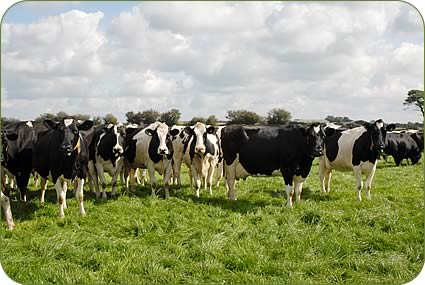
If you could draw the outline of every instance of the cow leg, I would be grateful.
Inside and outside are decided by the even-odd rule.
[[[86,215],[83,203],[83,192],[84,182],[84,178],[78,178],[77,176],[78,185],[76,189],[76,197],[77,201],[79,204],[80,215],[83,216],[85,216]]]
[[[102,163],[96,163],[96,167],[98,176],[102,187],[102,199],[107,199],[106,190],[106,183],[104,174],[104,170],[105,170]],[[98,192],[96,192],[96,197],[97,199],[100,197],[100,193]]]
[[[89,183],[90,193],[94,194],[95,192],[93,186],[93,182],[96,189],[96,193],[100,192],[99,191],[98,187],[99,188],[97,176],[95,165],[93,161],[89,161],[88,165],[89,175]]]
[[[166,166],[164,174],[163,183],[164,183],[165,197],[167,199],[170,197],[169,192],[169,187],[173,170],[172,168],[171,161],[168,162],[170,163]]]
[[[2,191],[0,191],[0,198],[1,208],[3,208],[4,214],[5,219],[8,230],[12,231],[15,227],[15,225],[13,221],[12,213],[10,205],[10,200],[8,196],[4,195]]]
[[[57,198],[59,205],[59,217],[62,218],[64,217],[64,205],[66,197],[65,192],[64,193],[62,186],[65,178],[61,177],[59,178],[58,178],[55,184],[55,188],[57,193]]]
[[[148,172],[150,180],[151,188],[151,196],[154,197],[156,196],[156,182],[155,169],[154,167],[150,162],[147,167],[148,167]]]
[[[284,179],[285,184],[286,186],[285,191],[287,195],[287,205],[288,207],[292,207],[292,198],[294,194],[293,181],[293,172],[289,169],[280,169],[281,173]]]
[[[41,205],[44,205],[45,197],[45,193],[47,186],[46,188],[47,184],[47,179],[43,177],[41,177],[41,181],[40,185],[41,191],[41,196],[40,201]]]
[[[228,191],[228,196],[229,200],[236,200],[235,188],[236,168],[236,161],[235,161],[230,165],[228,166],[226,163],[224,166],[226,174],[226,179]]]
[[[367,178],[365,182],[365,190],[366,198],[369,199],[371,198],[370,194],[372,182],[374,177],[374,175],[376,171],[376,163],[372,168],[367,175]]]
[[[200,196],[200,194],[201,180],[198,173],[196,169],[192,164],[191,166],[191,174],[193,177],[195,184],[195,195],[198,199]]]
[[[301,176],[294,176],[293,179],[294,183],[295,197],[297,202],[301,200],[302,187],[303,183],[305,180],[306,179]]]
[[[123,162],[121,158],[119,161],[117,161],[116,167],[114,173],[113,173],[111,182],[112,188],[111,196],[116,196],[116,186],[119,174],[121,173],[121,170],[123,166]]]
[[[27,190],[28,183],[30,178],[30,172],[28,173],[23,173],[20,175],[15,177],[17,183],[16,183],[20,193],[20,200],[26,202],[27,200],[26,194]]]
[[[211,161],[209,164],[208,172],[207,177],[207,184],[209,188],[209,194],[212,195],[212,187],[214,174],[216,165],[215,161]]]
[[[356,181],[356,193],[358,201],[360,201],[362,200],[361,195],[361,191],[363,187],[362,175],[362,171],[360,166],[353,166],[354,174]]]
[[[67,182],[65,179],[62,184],[62,187],[65,197],[63,204],[63,208],[66,209],[67,209],[66,195],[67,191]],[[74,185],[74,192],[76,188],[75,185],[74,183]]]
[[[129,188],[131,192],[134,192],[135,190],[134,186],[135,184],[135,173],[136,169],[132,168],[130,168],[129,171],[129,175],[128,175],[126,180],[127,182],[126,184],[127,188],[127,192]],[[130,184],[130,186],[127,185]]]
[[[40,175],[36,172],[33,173],[34,187],[37,188],[38,188],[40,181]]]
[[[223,162],[224,161],[220,162],[216,165],[217,169],[216,176],[216,187],[219,187],[220,186],[220,182],[223,177],[223,172],[224,174],[223,167]]]
[[[321,192],[330,192],[330,185],[331,169],[327,168],[326,165],[325,158],[322,156],[319,160],[319,173],[321,188]]]

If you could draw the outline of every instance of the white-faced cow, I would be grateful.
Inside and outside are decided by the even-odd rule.
[[[148,170],[152,192],[152,196],[155,196],[156,181],[155,172],[156,171],[161,175],[163,175],[163,179],[165,191],[165,197],[169,198],[169,184],[172,173],[172,163],[173,147],[168,127],[165,123],[155,122],[135,134],[126,146],[124,154],[126,167],[131,171],[129,176],[132,189],[134,186],[134,172],[136,168],[143,168]]]
[[[190,179],[194,178],[196,188],[195,193],[196,197],[199,197],[199,193],[201,185],[201,178],[205,189],[209,188],[210,195],[212,195],[212,182],[215,169],[218,162],[219,153],[218,142],[215,132],[216,132],[216,128],[212,126],[207,127],[202,123],[198,122],[193,126],[186,127],[184,130],[189,136],[187,143],[187,146],[184,151],[184,161],[190,171]]]
[[[36,133],[32,121],[24,121],[10,124],[2,129],[2,157],[1,161],[2,169],[2,175],[8,175],[11,181],[16,181],[16,183],[20,193],[20,199],[26,202],[26,194],[28,182],[33,168],[32,161],[33,150],[36,140]]]
[[[315,123],[306,128],[296,127],[292,128],[288,127],[256,127],[230,126],[223,129],[221,139],[227,182],[229,199],[236,200],[234,185],[235,185],[235,179],[242,178],[255,174],[270,175],[276,170],[280,170],[286,186],[287,199],[287,205],[292,207],[292,198],[295,190],[296,201],[300,200],[302,185],[309,173],[315,157],[322,155],[323,145],[325,135],[323,129],[320,124]]]
[[[403,159],[409,159],[414,164],[418,163],[421,157],[421,151],[419,147],[416,142],[409,133],[391,133],[387,133],[387,138],[385,147],[384,152],[389,155],[393,156],[396,165],[399,166]]]
[[[42,193],[40,202],[44,203],[44,195],[46,188],[46,179],[50,179],[55,184],[55,188],[57,192],[57,197],[59,204],[59,217],[63,217],[66,204],[67,181],[76,180],[77,182],[76,196],[79,206],[81,215],[85,215],[83,200],[83,186],[88,173],[89,147],[94,135],[93,122],[89,120],[80,123],[72,118],[66,118],[57,123],[50,120],[45,120],[44,123],[48,130],[44,132],[39,133],[34,152],[33,162],[34,168],[42,178],[41,188]]]
[[[96,129],[93,142],[90,146],[90,151],[89,172],[91,178],[94,182],[96,190],[96,198],[100,197],[98,178],[99,178],[103,191],[102,196],[103,200],[107,198],[106,191],[106,182],[104,174],[105,170],[112,178],[111,182],[112,190],[111,195],[116,196],[116,186],[117,180],[123,166],[124,138],[124,132],[120,125],[114,125],[110,124],[110,125]]]
[[[356,181],[357,199],[361,202],[361,191],[363,187],[362,174],[366,175],[365,187],[366,197],[370,199],[370,192],[373,179],[376,169],[378,155],[383,152],[386,140],[386,133],[395,129],[395,124],[387,125],[380,119],[372,123],[366,123],[362,126],[351,129],[340,131],[336,131],[333,135],[329,136],[325,139],[325,154],[319,159],[319,173],[322,192],[330,192],[330,185],[331,173],[333,169],[345,171],[354,171]]]

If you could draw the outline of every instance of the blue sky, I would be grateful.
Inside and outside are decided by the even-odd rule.
[[[293,119],[322,119],[329,115],[347,116],[353,119],[373,120],[380,118],[402,122],[422,120],[418,111],[407,109],[402,104],[408,90],[416,88],[423,89],[424,67],[423,60],[424,36],[421,18],[417,11],[406,3],[393,1],[373,2],[161,2],[120,2],[116,1],[72,2],[34,2],[17,3],[7,11],[2,22],[2,115],[22,119],[32,119],[43,113],[63,111],[101,116],[111,112],[123,121],[127,111],[141,111],[153,108],[161,112],[176,108],[181,111],[183,119],[188,120],[195,116],[207,117],[213,114],[223,120],[228,110],[245,109],[264,115],[272,108],[284,108],[291,112]]]

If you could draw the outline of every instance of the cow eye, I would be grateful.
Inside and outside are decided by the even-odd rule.
[[[75,134],[78,134],[78,130],[73,130],[74,135]]]

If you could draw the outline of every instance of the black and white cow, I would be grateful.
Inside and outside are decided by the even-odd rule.
[[[384,152],[389,155],[393,156],[396,165],[399,166],[403,159],[410,159],[413,164],[417,164],[421,157],[421,150],[415,141],[409,133],[391,133],[387,133],[387,138],[385,147]]]
[[[2,129],[2,158],[1,162],[2,168],[2,175],[6,175],[13,181],[15,180],[20,193],[20,199],[26,202],[26,195],[27,187],[32,170],[33,169],[32,162],[33,149],[36,141],[36,132],[31,121],[15,122]]]
[[[85,215],[83,200],[83,186],[88,173],[89,147],[94,135],[93,122],[89,120],[80,123],[72,118],[64,118],[58,123],[46,119],[44,123],[48,130],[44,132],[39,133],[36,145],[34,151],[33,161],[34,169],[39,173],[42,178],[41,187],[41,203],[44,203],[44,195],[46,188],[46,180],[49,179],[55,184],[59,206],[59,217],[64,217],[64,208],[66,208],[66,201],[67,181],[76,180],[78,185],[76,191],[76,196],[79,206],[81,215]]]
[[[96,198],[100,197],[98,178],[99,178],[103,191],[102,198],[107,199],[106,190],[106,182],[104,172],[108,172],[112,179],[111,181],[112,189],[112,196],[116,196],[116,186],[117,180],[123,166],[124,162],[123,154],[124,150],[124,132],[120,125],[112,125],[112,124],[95,130],[94,140],[90,146],[90,159],[88,167],[91,180],[94,181],[96,192]]]
[[[173,147],[168,127],[165,123],[155,122],[135,134],[126,146],[124,154],[126,167],[130,170],[130,186],[133,190],[134,184],[134,172],[136,168],[143,168],[148,170],[152,192],[152,196],[155,196],[156,181],[155,172],[156,171],[161,175],[163,175],[163,179],[165,191],[165,197],[169,198],[169,185],[172,172],[172,163]]]
[[[234,191],[235,179],[242,178],[256,174],[271,175],[273,171],[280,170],[286,186],[287,199],[287,205],[292,207],[292,198],[295,189],[296,201],[300,200],[302,185],[309,173],[315,157],[322,155],[323,145],[325,135],[323,129],[320,124],[314,123],[307,128],[271,127],[256,127],[230,126],[223,129],[221,139],[225,172],[227,179],[228,193],[229,199],[236,200],[235,189]]]
[[[372,123],[366,123],[362,126],[342,131],[337,131],[332,135],[325,138],[325,152],[319,161],[319,173],[321,185],[321,192],[330,192],[330,185],[331,173],[333,169],[344,171],[354,171],[356,181],[357,199],[361,202],[361,191],[363,187],[362,174],[366,175],[365,187],[366,197],[370,199],[370,193],[372,182],[376,169],[377,161],[379,154],[383,152],[386,140],[386,133],[395,129],[395,124],[387,125],[380,119]]]
[[[198,198],[201,185],[201,179],[205,189],[209,188],[210,195],[212,195],[212,186],[214,173],[219,157],[218,140],[215,133],[216,132],[216,128],[212,126],[207,127],[204,123],[198,122],[193,126],[185,127],[184,132],[188,134],[187,146],[184,153],[184,161],[190,171],[190,178],[192,182],[192,175],[195,182],[195,194]]]
[[[181,167],[183,160],[184,145],[188,142],[189,136],[185,131],[184,133],[185,126],[180,126],[174,125],[170,130],[171,137],[173,146],[173,167],[172,184],[176,185],[181,186]]]

